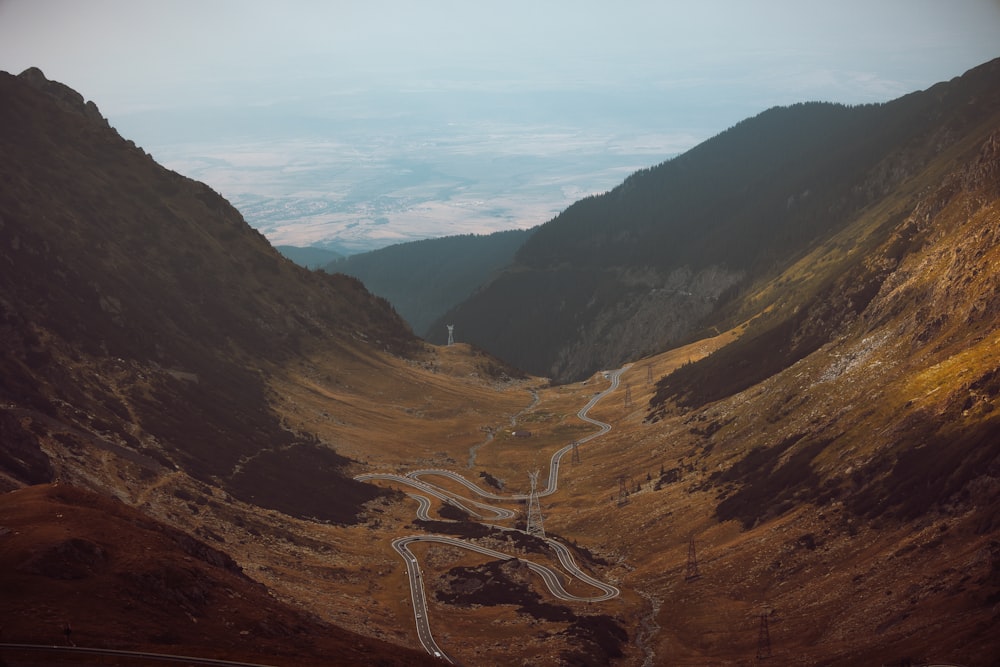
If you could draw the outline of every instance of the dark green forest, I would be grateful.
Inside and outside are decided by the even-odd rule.
[[[350,256],[326,265],[325,271],[343,273],[359,278],[372,293],[387,299],[418,334],[431,335],[429,328],[442,314],[468,297],[477,287],[490,281],[496,273],[511,263],[516,251],[535,230],[509,230],[486,235],[467,234],[398,244],[370,252]]]

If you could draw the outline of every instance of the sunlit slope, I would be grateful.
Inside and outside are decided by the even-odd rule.
[[[930,166],[905,215],[890,207],[870,210],[839,236],[754,293],[770,308],[734,330],[741,336],[705,359],[674,360],[677,369],[653,387],[644,364],[656,371],[665,361],[658,356],[636,364],[622,377],[631,394],[597,409],[594,415],[617,425],[601,446],[584,450],[582,464],[566,473],[569,498],[548,508],[548,528],[583,541],[601,555],[636,568],[624,578],[649,599],[644,622],[658,624],[657,657],[671,664],[710,664],[712,660],[748,660],[756,654],[761,613],[768,617],[774,657],[826,664],[946,658],[965,664],[988,664],[997,649],[992,609],[1000,592],[995,544],[1000,524],[1000,405],[1000,142],[995,134],[978,144],[963,146]],[[689,540],[693,535],[701,578],[687,582]],[[821,331],[819,342],[802,342]]]

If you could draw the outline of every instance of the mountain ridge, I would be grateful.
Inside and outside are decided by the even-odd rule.
[[[579,201],[538,229],[519,250],[513,266],[442,318],[461,328],[470,341],[531,372],[561,381],[581,379],[591,372],[683,342],[725,321],[712,315],[736,293],[779,271],[813,244],[829,237],[865,208],[921,172],[940,152],[970,133],[983,133],[996,118],[999,63],[994,60],[950,81],[885,104],[856,107],[814,103],[775,108],[748,119],[674,159],[635,174],[610,192]],[[509,322],[504,319],[507,312],[525,313]],[[676,317],[664,316],[665,309],[678,311]]]
[[[224,199],[205,186],[160,167],[140,149],[122,139],[95,110],[65,86],[46,81],[39,70],[28,70],[23,77],[0,74],[0,91],[7,102],[2,110],[3,196],[0,205],[0,251],[8,269],[2,273],[3,372],[0,394],[5,401],[38,411],[40,419],[58,419],[88,430],[107,430],[165,466],[179,465],[204,480],[226,478],[232,492],[245,498],[250,492],[247,477],[259,463],[237,465],[256,448],[285,447],[290,466],[338,470],[349,463],[311,438],[286,431],[270,408],[260,371],[322,340],[342,345],[363,329],[376,345],[403,355],[417,348],[412,333],[384,301],[370,295],[356,279],[310,273],[287,262]],[[373,489],[344,477],[340,497],[295,509],[272,483],[271,501],[294,513],[306,511],[345,521],[357,513],[347,498],[360,502],[373,498]],[[7,416],[6,427],[27,450],[38,437]],[[141,425],[134,433],[114,424],[124,418]],[[38,463],[30,478],[44,477],[45,465]],[[87,372],[96,366],[111,383]],[[156,251],[162,243],[172,246],[169,254]],[[257,502],[268,503],[262,486]]]

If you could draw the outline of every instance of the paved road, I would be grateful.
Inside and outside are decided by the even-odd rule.
[[[431,507],[431,501],[425,496],[414,494],[406,494],[410,497],[414,499],[418,502],[418,507],[416,515],[419,520],[427,521],[431,521],[432,519],[429,514],[429,511]]]
[[[438,543],[468,550],[501,560],[512,560],[514,556],[453,537],[437,535],[412,535],[395,539],[391,545],[403,559],[406,565],[418,639],[428,653],[454,664],[453,660],[436,644],[430,629],[424,588],[417,558],[408,546],[416,542]],[[386,473],[373,473],[356,476],[359,481],[380,480],[391,481],[409,486],[465,511],[474,518],[486,518],[470,507],[493,513],[493,520],[513,519],[516,512],[464,498],[435,485],[424,482],[419,478],[430,476],[444,477],[458,483],[482,498],[498,501],[523,501],[529,498],[526,494],[499,495],[481,488],[458,473],[442,469],[427,469],[410,472],[406,476]],[[618,588],[594,578],[579,568],[567,547],[554,539],[544,538],[555,553],[562,567],[573,577],[598,590],[600,594],[588,597],[577,596],[566,591],[560,573],[551,568],[526,559],[520,559],[527,567],[540,576],[551,593],[558,599],[579,602],[599,602],[617,597],[621,593]],[[577,414],[580,419],[599,427],[598,431],[576,441],[577,447],[611,431],[611,425],[589,417],[588,412],[603,398],[618,388],[621,374],[631,365],[605,374],[611,383],[608,388],[594,395]],[[549,496],[558,490],[559,466],[562,458],[573,449],[574,442],[555,452],[550,460],[548,483],[546,488],[538,492],[538,496]],[[417,518],[429,521],[430,501],[425,495],[408,494],[418,502]],[[518,530],[500,526],[492,526],[500,530]]]
[[[461,498],[454,494],[438,487],[423,482],[414,477],[387,473],[369,473],[356,476],[354,480],[363,481],[380,480],[391,481],[410,486],[422,492],[435,497],[446,503],[464,511],[474,518],[500,520],[512,519],[516,517],[516,512],[505,508],[496,507],[486,504]],[[481,510],[493,513],[492,517],[486,517],[470,508],[469,505],[476,507]]]
[[[611,384],[607,389],[594,395],[586,405],[578,411],[577,416],[582,420],[599,427],[599,431],[586,436],[574,442],[579,446],[605,434],[611,430],[611,425],[588,416],[589,411],[602,399],[619,387],[621,374],[629,368],[631,364],[627,364],[620,369],[607,373]],[[492,500],[525,500],[529,498],[529,494],[514,494],[503,496],[484,489],[460,474],[444,469],[423,469],[408,473],[407,477],[417,479],[428,476],[435,476],[448,478],[464,486],[481,497]],[[554,453],[550,460],[549,473],[546,488],[538,491],[538,496],[542,497],[554,494],[558,489],[559,466],[563,457],[573,449],[574,443],[570,443]]]
[[[391,545],[403,559],[406,565],[410,586],[411,598],[418,638],[424,649],[431,655],[442,659],[454,665],[454,661],[436,644],[430,629],[424,589],[422,583],[420,570],[417,558],[408,548],[409,544],[420,539],[417,535],[395,539]]]

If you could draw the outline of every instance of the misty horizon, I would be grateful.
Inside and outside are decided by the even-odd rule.
[[[99,0],[84,5],[66,0],[11,0],[0,4],[0,68],[15,74],[32,65],[96,103],[112,125],[167,166],[216,188],[276,245],[333,245],[352,252],[420,238],[531,227],[546,222],[579,198],[609,190],[635,170],[653,166],[770,107],[812,101],[858,104],[885,102],[951,78],[994,57],[1000,38],[1000,4],[993,0],[852,2],[810,6],[779,0],[751,4],[725,1],[688,5],[633,0],[612,6],[594,2],[512,2],[493,7],[439,0],[417,5],[396,0],[279,5],[261,1],[157,4]]]

